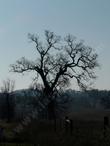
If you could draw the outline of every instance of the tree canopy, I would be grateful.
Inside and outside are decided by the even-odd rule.
[[[14,72],[23,73],[27,71],[34,71],[36,72],[36,76],[37,80],[40,76],[41,77],[43,84],[44,88],[44,92],[47,94],[51,94],[57,89],[58,89],[63,86],[68,86],[72,78],[76,79],[76,80],[78,84],[81,89],[86,89],[91,79],[95,79],[96,77],[94,68],[98,67],[98,63],[97,59],[98,55],[95,52],[93,48],[85,45],[83,41],[77,41],[77,40],[74,36],[70,35],[70,34],[63,38],[62,37],[57,35],[53,32],[46,30],[45,33],[45,40],[43,41],[40,40],[38,35],[30,34],[28,34],[29,39],[33,42],[35,46],[37,59],[35,61],[31,61],[23,57],[20,59],[16,61],[16,63],[11,65],[11,70]]]

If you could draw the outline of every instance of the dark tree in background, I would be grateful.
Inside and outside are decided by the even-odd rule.
[[[36,77],[38,80],[39,76],[43,83],[43,92],[46,98],[51,102],[51,99],[53,102],[53,96],[55,91],[58,91],[61,87],[65,87],[70,85],[70,80],[74,78],[77,82],[80,88],[82,89],[86,89],[91,81],[89,80],[97,78],[96,77],[94,73],[94,69],[98,66],[97,58],[98,56],[94,51],[94,49],[88,46],[84,45],[84,41],[77,41],[76,38],[69,34],[64,39],[52,32],[46,30],[45,33],[45,40],[44,42],[40,41],[39,37],[36,35],[30,34],[28,35],[30,40],[34,43],[36,52],[37,60],[33,61],[31,61],[23,57],[19,60],[16,61],[16,63],[11,65],[11,70],[14,72],[23,73],[27,71],[35,71],[36,73]]]
[[[6,79],[8,80],[4,80],[3,83],[2,88],[1,86],[1,90],[4,100],[3,98],[4,102],[2,110],[3,114],[2,112],[3,117],[7,119],[7,122],[11,122],[10,121],[14,116],[14,98],[13,93],[15,85],[15,81],[14,80]]]
[[[100,102],[102,106],[106,109],[110,109],[110,91],[102,90],[104,91],[101,91],[100,97],[101,101]]]

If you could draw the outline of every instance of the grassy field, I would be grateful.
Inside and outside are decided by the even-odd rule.
[[[65,133],[64,122],[63,120],[58,120],[57,123],[57,128],[55,132],[54,127],[54,125],[52,121],[50,122],[46,120],[38,121],[33,121],[23,132],[18,135],[17,140],[19,140],[23,141],[27,143],[33,143],[37,146],[110,146],[110,130],[108,127],[107,129],[104,137],[104,127],[103,120],[104,116],[109,116],[110,118],[110,112],[108,111],[87,111],[83,110],[85,111],[75,112],[69,115],[72,118],[73,122],[73,132],[71,135],[70,132]]]

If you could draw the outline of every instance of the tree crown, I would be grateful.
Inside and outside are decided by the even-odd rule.
[[[45,43],[42,42],[37,35],[32,34],[28,34],[29,39],[35,44],[36,51],[39,56],[36,61],[31,61],[23,57],[19,60],[16,61],[16,63],[11,65],[11,70],[14,72],[22,73],[26,71],[32,71],[32,70],[36,71],[37,75],[36,77],[40,76],[43,82],[44,87],[49,89],[53,91],[54,90],[59,88],[62,86],[68,86],[71,78],[75,78],[80,88],[85,89],[86,89],[88,85],[87,84],[91,79],[95,79],[96,78],[95,74],[94,69],[99,66],[97,59],[98,55],[95,53],[93,48],[85,45],[83,41],[77,41],[76,38],[69,34],[63,39],[61,37],[50,31],[46,30],[45,33]]]

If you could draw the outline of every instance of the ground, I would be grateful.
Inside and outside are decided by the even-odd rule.
[[[110,111],[108,110],[104,111],[94,110],[85,110],[83,111],[70,113],[69,116],[73,121],[73,130],[72,134],[69,132],[66,133],[65,130],[64,125],[64,121],[63,119],[57,120],[57,128],[55,132],[53,121],[43,120],[38,121],[37,119],[35,122],[35,120],[27,127],[26,127],[24,131],[18,135],[17,140],[20,140],[24,142],[25,143],[29,143],[36,144],[36,146],[84,146],[109,146],[110,144],[110,131],[109,126],[104,132],[104,116],[106,116],[110,117]],[[6,134],[9,133],[10,129],[16,125],[14,124],[9,124],[8,126],[7,124]]]

